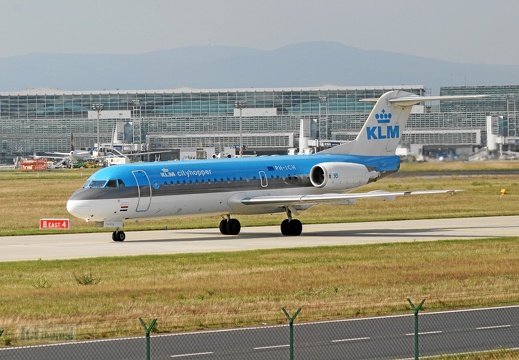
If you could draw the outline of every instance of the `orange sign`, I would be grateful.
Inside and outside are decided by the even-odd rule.
[[[40,219],[40,229],[69,229],[70,227],[70,223],[69,219]]]
[[[47,159],[43,158],[39,159],[21,160],[19,164],[20,171],[37,171],[48,170],[48,168]]]

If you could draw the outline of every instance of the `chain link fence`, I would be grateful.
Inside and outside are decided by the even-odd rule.
[[[519,306],[514,306],[443,312],[420,312],[420,302],[414,303],[409,300],[410,310],[408,314],[389,316],[351,319],[305,323],[297,323],[299,313],[304,313],[305,309],[279,310],[281,325],[247,327],[235,329],[185,332],[181,333],[161,333],[161,319],[135,319],[135,325],[141,329],[142,336],[77,341],[87,335],[78,333],[75,326],[24,326],[0,328],[0,359],[112,359],[299,359],[407,359],[456,354],[454,359],[519,359]]]

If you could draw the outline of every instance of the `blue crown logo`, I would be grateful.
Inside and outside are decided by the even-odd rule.
[[[391,113],[385,113],[387,112],[383,109],[382,109],[380,114],[375,114],[375,118],[376,118],[378,123],[389,123],[392,116]]]

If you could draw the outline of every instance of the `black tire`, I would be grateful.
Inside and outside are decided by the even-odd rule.
[[[224,219],[220,222],[219,228],[222,235],[228,235],[227,228],[227,221],[228,220]]]
[[[125,240],[126,236],[124,232],[125,231],[115,231],[112,236],[114,240],[115,241],[119,242],[123,242]]]
[[[281,233],[286,236],[298,236],[301,234],[302,230],[302,224],[299,220],[295,219],[290,220],[286,219],[281,223]]]
[[[230,235],[237,235],[239,234],[241,229],[241,225],[239,221],[236,219],[229,219],[227,222],[226,227],[227,233]]]
[[[290,235],[294,236],[298,236],[301,234],[302,230],[302,224],[298,219],[294,219],[289,222],[290,231]]]
[[[286,219],[282,221],[281,226],[281,231],[282,235],[286,236],[289,235],[289,221],[290,220]]]

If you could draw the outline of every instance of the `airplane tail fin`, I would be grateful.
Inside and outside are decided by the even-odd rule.
[[[350,154],[372,156],[384,156],[395,155],[395,152],[407,123],[412,106],[424,101],[470,99],[483,97],[486,95],[446,96],[421,96],[403,91],[391,91],[384,94],[378,99],[366,99],[360,101],[376,101],[376,103],[355,140],[325,150],[320,153],[339,154]]]
[[[71,131],[71,137],[70,146],[71,146],[70,150],[71,152],[75,151],[75,143],[73,134]]]

